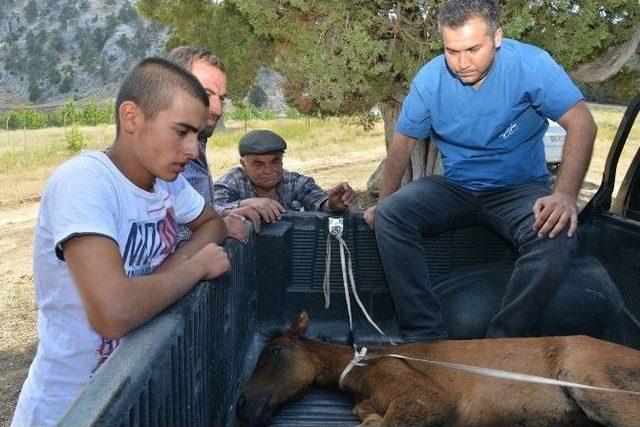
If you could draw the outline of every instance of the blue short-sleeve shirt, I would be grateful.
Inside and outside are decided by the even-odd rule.
[[[429,62],[418,72],[404,101],[396,128],[398,132],[414,138],[424,138],[430,135],[442,154],[444,176],[454,183],[474,191],[485,191],[512,187],[531,182],[547,183],[549,177],[546,168],[542,138],[548,126],[546,118],[556,120],[584,97],[563,69],[545,51],[534,46],[504,38],[491,69],[478,89],[462,83],[449,69],[442,54]]]

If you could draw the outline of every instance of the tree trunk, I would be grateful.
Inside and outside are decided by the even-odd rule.
[[[404,185],[412,181],[428,175],[440,173],[441,166],[440,157],[435,145],[427,139],[418,141],[411,155],[411,157],[401,184]],[[388,151],[395,128],[398,117],[402,106],[401,102],[393,100],[385,103],[380,103],[379,107],[384,124],[385,141],[385,145]],[[377,195],[380,191],[382,180],[382,173],[384,166],[384,159],[367,181],[367,188],[369,192]]]
[[[629,40],[621,45],[609,47],[602,55],[591,62],[582,65],[576,69],[569,72],[570,76],[574,79],[586,83],[598,83],[606,80],[612,77],[620,71],[631,59],[640,45],[640,22],[635,24],[632,36]]]

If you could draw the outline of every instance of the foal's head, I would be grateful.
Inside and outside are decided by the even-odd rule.
[[[319,372],[318,361],[314,354],[305,347],[304,341],[300,338],[307,328],[308,322],[308,314],[303,311],[288,331],[283,335],[269,341],[263,349],[253,373],[238,399],[236,412],[239,419],[249,425],[264,425],[268,424],[274,412],[285,404],[296,399],[308,389]]]

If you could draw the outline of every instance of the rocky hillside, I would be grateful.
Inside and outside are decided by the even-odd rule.
[[[19,105],[42,104],[56,104],[60,99],[113,96],[123,75],[139,60],[147,56],[162,53],[168,29],[139,17],[130,0],[0,0],[0,108]]]

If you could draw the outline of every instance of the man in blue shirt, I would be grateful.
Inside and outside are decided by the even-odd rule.
[[[536,47],[504,38],[499,23],[500,11],[493,0],[449,0],[439,13],[439,28],[443,39],[444,53],[426,64],[415,77],[402,108],[385,165],[379,204],[368,209],[364,217],[375,230],[384,267],[404,338],[410,340],[446,337],[440,308],[430,284],[420,235],[435,235],[450,229],[479,224],[494,230],[515,244],[520,253],[499,313],[493,318],[487,336],[498,337],[526,335],[540,310],[557,291],[576,246],[577,212],[576,198],[589,162],[597,128],[580,92],[562,68],[544,51]],[[413,182],[398,190],[404,171],[417,140],[431,136],[442,155],[444,176],[431,176]],[[553,191],[549,190],[542,137],[548,125],[546,117],[555,120],[567,131],[560,173]]]

